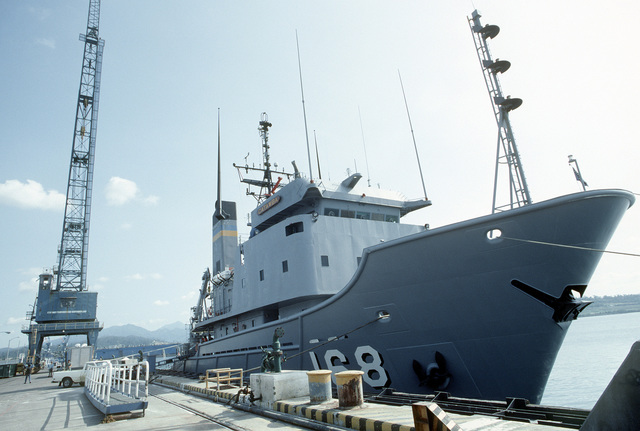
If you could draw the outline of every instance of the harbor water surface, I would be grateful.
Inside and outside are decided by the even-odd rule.
[[[640,340],[640,312],[586,317],[580,317],[571,325],[552,371],[541,404],[591,409],[602,393],[629,352],[634,342]]]

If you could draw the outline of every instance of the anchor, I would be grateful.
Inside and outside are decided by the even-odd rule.
[[[593,301],[587,301],[574,297],[573,291],[577,292],[582,296],[586,289],[586,285],[567,285],[560,297],[556,298],[534,287],[514,279],[511,284],[523,292],[553,309],[554,313],[552,317],[556,323],[565,322],[577,319],[578,315]]]

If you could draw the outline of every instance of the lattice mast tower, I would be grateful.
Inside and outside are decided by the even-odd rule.
[[[82,71],[77,104],[75,125],[66,199],[65,213],[60,246],[58,252],[58,259],[56,288],[60,290],[86,290],[86,276],[93,177],[102,61],[104,41],[99,38],[100,0],[90,0],[86,35],[80,35],[80,40],[85,41]]]
[[[522,99],[516,98],[504,97],[497,74],[506,72],[511,66],[509,61],[497,59],[493,61],[486,39],[492,39],[497,36],[500,30],[497,25],[481,25],[480,20],[481,14],[475,9],[468,20],[485,81],[498,127],[497,151],[494,184],[492,212],[496,212],[511,209],[532,203],[522,164],[509,119],[509,113],[522,104]],[[498,203],[499,173],[507,171],[509,187],[509,201],[505,203]]]
[[[40,275],[38,293],[33,309],[26,314],[33,323],[21,331],[29,336],[28,360],[33,361],[37,370],[44,337],[53,336],[86,335],[88,345],[95,346],[101,325],[96,319],[97,293],[87,291],[86,278],[92,190],[103,48],[105,43],[99,36],[100,0],[90,0],[86,34],[79,36],[84,43],[84,51],[76,114],[61,242],[58,251],[58,261],[53,270],[53,274],[46,272]]]

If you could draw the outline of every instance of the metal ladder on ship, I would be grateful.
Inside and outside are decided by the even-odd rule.
[[[497,25],[481,25],[480,20],[481,14],[475,9],[471,16],[468,20],[485,81],[498,127],[498,136],[492,212],[497,212],[532,203],[530,196],[518,150],[515,141],[509,119],[509,112],[517,108],[522,104],[522,99],[516,98],[504,97],[497,74],[506,72],[511,65],[507,60],[493,60],[486,39],[492,39],[501,31]],[[509,179],[509,202],[501,204],[497,203],[499,166],[506,166]]]

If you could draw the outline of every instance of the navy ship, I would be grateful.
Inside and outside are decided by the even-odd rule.
[[[507,208],[497,208],[492,214],[441,227],[400,223],[405,215],[431,205],[427,197],[408,201],[401,194],[363,185],[357,172],[334,185],[302,175],[294,163],[291,173],[271,168],[268,133],[271,124],[264,113],[259,124],[264,159],[259,167],[234,164],[258,205],[250,214],[251,236],[240,242],[235,202],[220,199],[220,142],[218,138],[218,195],[212,225],[213,269],[204,272],[199,298],[191,316],[191,355],[183,364],[186,372],[203,373],[208,369],[224,367],[254,369],[262,364],[263,348],[270,344],[277,328],[285,358],[283,369],[362,370],[365,390],[379,392],[386,388],[413,393],[445,391],[459,397],[503,400],[507,397],[520,397],[539,404],[558,351],[571,323],[589,303],[581,299],[601,257],[621,218],[636,198],[624,190],[589,190],[531,204],[518,157],[510,157],[513,194],[522,197]],[[491,95],[506,154],[516,153],[507,113],[522,101]],[[496,29],[480,26],[476,11],[469,22],[479,44],[496,35]],[[481,64],[487,70],[486,79],[496,79],[487,51],[479,52]]]

